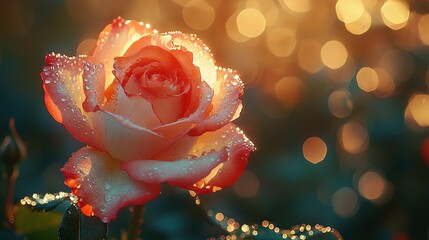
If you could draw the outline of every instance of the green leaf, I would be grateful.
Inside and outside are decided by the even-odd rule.
[[[50,212],[52,213],[46,213],[34,212],[27,208],[23,206],[18,206],[15,218],[15,223],[16,231],[20,234],[25,235],[29,240],[36,239],[57,239],[57,229],[61,221],[62,215],[58,213]]]
[[[74,204],[72,204],[67,210],[64,216],[59,229],[58,230],[58,239],[63,240],[101,240],[106,238],[107,232],[107,224],[103,222],[96,217],[89,217],[81,213],[80,209]]]
[[[60,193],[53,193],[55,194],[48,193],[42,196],[43,195],[34,194],[30,197],[26,197],[22,199],[21,199],[20,203],[25,206],[29,207],[31,210],[39,212],[49,212],[53,210],[63,203],[67,201],[75,201],[75,196],[71,194],[63,192],[58,192]]]

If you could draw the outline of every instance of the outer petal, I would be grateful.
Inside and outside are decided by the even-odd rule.
[[[114,158],[124,161],[150,158],[159,152],[167,146],[169,142],[165,138],[158,134],[143,127],[138,126],[121,116],[104,110],[100,110],[94,113],[94,117],[96,122],[94,126],[94,131],[100,135],[98,137],[105,147],[107,152]]]
[[[106,75],[104,70],[104,66],[101,64],[94,64],[90,62],[85,62],[83,67],[84,71],[82,76],[83,82],[83,89],[86,97],[84,102],[82,104],[84,110],[88,112],[96,110],[102,103],[105,97],[104,93],[105,91],[104,87],[105,83],[105,77]]]
[[[120,170],[120,166],[121,162],[104,153],[95,150],[89,147],[85,147],[76,152],[72,156],[61,170],[66,178],[65,182],[79,198],[78,204],[84,214],[91,216],[94,215],[100,218],[104,222],[109,222],[116,217],[117,212],[123,207],[142,204],[158,196],[160,192],[160,185],[137,182],[130,179],[126,173]]]
[[[185,159],[174,161],[137,160],[123,163],[121,167],[127,172],[131,179],[144,182],[156,184],[167,182],[173,185],[185,187],[191,185],[211,172],[213,168],[226,160],[228,156],[225,148],[219,151],[213,151],[206,153],[199,157],[192,157],[189,159]]]
[[[190,154],[198,155],[211,149],[218,151],[220,149],[227,147],[228,159],[225,163],[220,164],[209,174],[192,185],[185,187],[198,193],[208,193],[217,191],[233,184],[242,173],[247,165],[248,159],[250,152],[256,150],[253,144],[238,127],[231,123],[226,126],[214,132],[207,132],[199,137],[193,148],[190,152]]]
[[[105,66],[106,74],[106,82],[105,89],[113,82],[114,77],[112,73],[114,60],[115,57],[123,55],[131,44],[142,37],[157,32],[157,31],[151,28],[149,24],[144,24],[141,22],[132,21],[128,20],[126,21],[119,17],[114,20],[112,24],[108,25],[101,33],[98,40],[96,48],[93,55],[95,63],[101,63]]]
[[[201,75],[202,79],[208,83],[212,88],[216,80],[216,68],[214,60],[209,48],[199,39],[194,35],[185,34],[180,32],[173,32],[169,33],[165,33],[160,36],[165,45],[171,49],[175,49],[180,48],[179,46],[185,47],[186,49],[194,54],[193,59],[194,65],[200,68]]]
[[[94,132],[91,126],[92,114],[84,112],[82,108],[82,103],[86,97],[82,88],[82,75],[84,71],[84,58],[79,58],[69,57],[53,53],[46,56],[45,60],[47,65],[43,69],[41,75],[43,82],[43,86],[45,93],[45,102],[48,110],[55,120],[62,124],[75,138],[96,148],[100,148],[100,144],[98,143]]]
[[[213,108],[208,117],[203,121],[197,124],[188,134],[196,136],[205,133],[203,132],[212,131],[218,129],[228,124],[234,117],[236,118],[241,110],[241,100],[239,99],[243,93],[243,85],[238,75],[231,70],[219,69],[218,72],[218,79],[215,85],[215,94],[213,98]]]

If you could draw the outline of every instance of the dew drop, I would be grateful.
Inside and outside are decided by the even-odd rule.
[[[67,100],[65,98],[61,98],[61,101],[64,102]]]
[[[108,218],[107,217],[103,217],[102,221],[105,223],[109,222],[108,221]]]
[[[105,186],[106,191],[107,190],[111,188],[111,185],[107,182],[106,182],[104,188]]]
[[[47,84],[51,83],[51,79],[45,79],[45,83]]]

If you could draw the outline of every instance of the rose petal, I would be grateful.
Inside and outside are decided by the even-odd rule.
[[[88,112],[95,111],[104,100],[105,73],[103,64],[94,64],[90,62],[85,62],[83,67],[84,71],[82,76],[83,80],[83,86],[84,92],[86,97],[85,100],[82,104],[84,110]]]
[[[192,157],[189,159],[185,159],[173,161],[138,160],[125,162],[121,166],[133,180],[156,184],[167,182],[173,185],[186,187],[186,186],[191,185],[211,172],[212,169],[226,160],[228,156],[225,148],[219,151],[212,151],[208,153],[205,153],[199,157]]]
[[[165,45],[171,49],[178,49],[181,45],[189,51],[193,53],[193,62],[195,66],[199,67],[201,74],[202,79],[208,83],[212,88],[216,80],[216,68],[214,60],[209,48],[195,35],[190,34],[186,34],[179,32],[175,32],[171,33],[165,33],[161,35],[161,39],[165,44]]]
[[[219,69],[218,72],[218,79],[215,85],[215,92],[212,103],[213,108],[208,117],[190,130],[189,135],[197,136],[203,134],[204,132],[211,131],[218,129],[226,125],[233,120],[233,117],[237,118],[241,110],[241,100],[239,99],[243,93],[243,84],[240,79],[238,75],[231,70]]]
[[[211,110],[211,100],[213,96],[213,91],[208,84],[204,82],[199,82],[201,83],[196,87],[202,90],[198,97],[199,104],[197,109],[191,114],[187,117],[178,120],[174,122],[163,125],[152,129],[155,132],[161,134],[168,139],[172,140],[172,139],[180,137],[187,133],[192,126],[196,123],[200,122],[205,119]]]
[[[228,154],[228,160],[216,168],[209,174],[192,185],[185,187],[198,193],[208,193],[217,191],[233,184],[243,172],[247,163],[250,152],[256,150],[253,144],[238,127],[231,123],[226,126],[214,132],[207,132],[200,136],[190,152],[190,154],[198,155],[211,149],[217,151],[226,147]]]
[[[149,129],[159,126],[160,122],[153,110],[151,103],[147,100],[141,97],[137,96],[127,96],[118,81],[114,81],[111,86],[109,94],[110,94],[105,105],[102,108],[102,109],[115,114],[121,116],[125,119],[129,120],[133,124]]]
[[[94,113],[95,118],[94,131],[99,134],[98,138],[105,147],[107,152],[114,158],[124,161],[150,158],[168,145],[168,141],[159,134],[145,128],[138,126],[121,116],[104,110],[100,110]]]
[[[121,161],[112,158],[106,154],[95,150],[89,147],[85,147],[74,153],[61,170],[66,178],[65,183],[71,188],[73,193],[78,196],[78,205],[84,213],[90,216],[95,215],[103,221],[107,223],[116,218],[117,212],[123,207],[142,204],[158,196],[160,192],[160,185],[137,182],[130,179],[126,173],[120,170]]]
[[[156,114],[161,122],[163,124],[175,122],[175,121],[183,116],[184,109],[185,107],[184,98],[181,96],[166,96],[168,97],[158,98],[154,98],[151,100],[153,109]]]
[[[93,54],[94,62],[98,63],[102,63],[105,67],[106,74],[106,78],[105,89],[113,82],[114,76],[111,74],[113,69],[114,58],[118,56],[122,56],[126,51],[132,43],[144,36],[158,32],[151,28],[150,24],[144,24],[141,22],[127,20],[126,22],[123,18],[118,17],[109,25],[101,32],[97,42],[97,46]]]
[[[48,110],[55,120],[62,124],[76,139],[89,145],[100,149],[101,147],[97,140],[94,132],[91,126],[92,114],[82,110],[82,103],[85,98],[85,94],[82,88],[83,83],[82,78],[83,68],[85,59],[81,58],[69,57],[53,53],[46,56],[45,60],[47,65],[43,69],[41,76],[43,82],[43,86],[45,94],[45,102]]]

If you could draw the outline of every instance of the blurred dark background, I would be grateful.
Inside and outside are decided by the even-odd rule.
[[[126,0],[122,1],[104,0],[0,0],[0,138],[8,134],[8,120],[13,117],[17,128],[28,148],[28,158],[21,164],[16,186],[15,201],[33,193],[68,191],[59,170],[72,153],[83,146],[54,121],[45,108],[40,74],[46,53],[54,51],[69,55],[90,54],[100,31],[117,16],[149,23],[161,32],[177,30],[196,34],[211,48],[218,65],[238,70],[246,86],[242,116],[236,122],[255,143],[259,150],[252,154],[246,171],[233,187],[202,197],[204,205],[246,224],[259,223],[266,219],[284,229],[303,223],[314,225],[318,223],[336,228],[347,239],[429,239],[429,0],[328,0],[324,1],[308,0],[164,0]],[[203,239],[218,234],[215,227],[209,225],[187,192],[165,186],[162,196],[146,205],[143,235],[146,239]],[[122,229],[126,229],[128,212],[125,208],[110,228],[110,236],[118,238]],[[0,199],[4,199],[4,180],[0,189]]]

